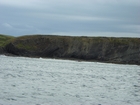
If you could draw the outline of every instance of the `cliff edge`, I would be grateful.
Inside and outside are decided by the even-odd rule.
[[[61,36],[41,35],[32,35],[30,36],[24,36],[15,38],[11,40],[2,47],[0,47],[0,48],[0,52],[3,53],[7,53],[19,56],[34,57],[43,57],[69,59],[88,60],[92,61],[105,62],[117,63],[128,64],[135,64],[140,65],[140,38],[123,38],[103,37],[79,37]],[[3,50],[1,50],[1,49],[5,49]]]

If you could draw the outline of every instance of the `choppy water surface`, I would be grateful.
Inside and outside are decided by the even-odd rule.
[[[66,60],[44,59],[32,58],[16,57],[12,57],[0,56],[0,105],[140,105],[140,66],[134,65],[126,65],[110,64],[91,62],[81,62]]]

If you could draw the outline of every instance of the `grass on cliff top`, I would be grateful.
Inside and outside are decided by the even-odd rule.
[[[28,40],[33,39],[38,39],[40,37],[53,39],[57,39],[61,40],[61,38],[64,39],[71,40],[82,41],[83,43],[88,42],[89,42],[89,40],[96,43],[100,43],[104,42],[102,43],[106,42],[114,44],[118,44],[122,45],[120,44],[127,45],[131,43],[136,44],[140,44],[140,38],[129,38],[121,37],[123,38],[115,37],[94,37],[80,36],[64,36],[50,35],[24,35],[26,36],[21,36],[17,38],[17,40],[21,39],[19,40],[25,40],[30,39]]]
[[[17,44],[16,46],[20,48],[22,48],[30,50],[34,50],[39,49],[37,48],[43,45],[40,45],[36,44],[36,39],[40,39],[41,38],[45,39],[46,42],[46,39],[49,39],[50,42],[52,39],[56,40],[52,42],[56,42],[56,43],[60,41],[61,40],[65,40],[66,43],[73,42],[72,40],[74,40],[78,42],[81,42],[85,44],[90,42],[99,43],[107,43],[105,42],[117,45],[129,45],[131,43],[138,45],[140,45],[140,38],[122,38],[106,37],[95,37],[73,36],[65,36],[49,35],[26,35],[18,37],[14,38],[16,37],[8,36],[0,34],[0,47],[3,47],[10,42],[16,42]],[[43,40],[39,40],[37,41],[41,41]],[[25,42],[27,43],[24,43]]]
[[[34,51],[39,50],[45,48],[46,44],[50,42],[50,43],[54,43],[54,45],[61,45],[62,41],[63,42],[69,45],[72,43],[75,43],[85,45],[87,46],[91,44],[104,44],[106,43],[111,44],[115,46],[127,45],[131,45],[131,43],[136,45],[140,45],[140,38],[123,38],[107,37],[94,37],[78,36],[65,36],[49,35],[24,35],[26,36],[21,36],[16,38],[14,41],[15,42],[16,42],[15,46],[22,49],[31,50],[29,51]]]
[[[108,38],[109,42],[113,44],[114,42],[114,44],[123,45],[128,45],[133,44],[140,45],[140,38]]]
[[[12,40],[14,39],[14,37],[5,35],[0,34],[0,47],[3,47]]]

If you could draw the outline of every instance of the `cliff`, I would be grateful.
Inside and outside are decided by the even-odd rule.
[[[122,38],[102,37],[78,37],[62,36],[36,35],[32,35],[30,36],[24,36],[15,38],[11,40],[2,47],[3,51],[7,53],[13,54],[18,56],[37,57],[47,57],[54,58],[71,59],[86,60],[104,62],[118,63],[129,64],[135,64],[140,65],[140,38]],[[1,49],[0,47],[0,51],[1,53]]]
[[[0,34],[0,54],[2,54],[6,53],[5,49],[4,49],[7,44],[13,39],[14,39],[14,37]]]

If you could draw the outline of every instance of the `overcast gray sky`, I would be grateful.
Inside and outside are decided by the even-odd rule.
[[[102,36],[125,37],[140,37],[140,0],[0,0],[0,33],[3,34],[7,34],[16,36],[34,34],[48,34],[60,35],[93,36]]]

